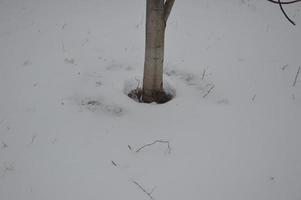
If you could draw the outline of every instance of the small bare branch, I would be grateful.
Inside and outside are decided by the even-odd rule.
[[[164,18],[165,24],[166,24],[172,9],[174,4],[175,0],[167,0],[165,1],[164,10]]]
[[[31,141],[30,145],[31,143],[31,145],[34,144],[35,141],[37,137],[37,135],[33,135]]]
[[[205,95],[203,95],[203,98],[206,98],[214,88],[215,86],[216,85],[212,85],[209,89]]]
[[[131,181],[140,188],[151,200],[155,200],[154,199],[152,195],[152,193],[154,189],[150,192],[147,192],[146,189],[143,188],[137,181],[133,180]]]
[[[297,82],[300,71],[301,66],[299,66],[299,67],[294,80],[293,86],[294,88]]]
[[[203,72],[202,76],[202,80],[204,80],[206,73],[206,69],[204,69]]]
[[[152,143],[144,145],[135,151],[137,152],[137,153],[141,151],[141,150],[145,148],[153,145],[157,143],[166,143],[168,148],[168,152],[171,153],[171,150],[169,141],[159,140],[157,140],[153,142]]]
[[[110,162],[115,166],[117,166],[117,164],[113,161]]]

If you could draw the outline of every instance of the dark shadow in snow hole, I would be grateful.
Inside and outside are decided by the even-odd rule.
[[[165,81],[164,80],[164,85],[163,90],[155,94],[157,100],[153,102],[147,102],[143,101],[143,93],[142,88],[139,87],[139,82],[141,81],[138,81],[138,85],[137,86],[137,82],[129,81],[125,83],[124,93],[129,97],[135,101],[139,103],[152,103],[163,104],[168,102],[173,99],[176,95],[175,89],[169,84]],[[135,85],[136,83],[136,87]]]
[[[155,94],[157,100],[154,102],[158,104],[163,104],[168,102],[173,99],[173,95],[168,93],[163,90]],[[141,103],[154,103],[152,102],[147,102],[143,101],[143,93],[141,88],[137,88],[128,93],[128,97],[129,97],[135,101]]]

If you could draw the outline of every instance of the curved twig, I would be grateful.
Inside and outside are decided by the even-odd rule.
[[[278,4],[281,3],[282,5],[287,4],[291,4],[299,2],[301,2],[301,0],[286,1],[279,1],[281,2],[274,0],[266,0],[272,3]]]
[[[296,25],[295,22],[290,19],[284,10],[282,6],[282,4],[280,0],[278,0],[278,3],[281,10],[284,15],[288,21],[294,25]]]
[[[291,4],[299,2],[301,2],[301,0],[286,1],[276,0],[266,0],[272,3],[278,4],[281,10],[285,17],[291,24],[296,25],[294,21],[290,19],[284,10],[282,5],[287,4]]]
[[[170,154],[171,150],[169,141],[161,140],[157,140],[149,144],[144,145],[135,151],[138,153],[139,152],[146,147],[153,145],[157,143],[166,143],[168,147],[168,151]]]

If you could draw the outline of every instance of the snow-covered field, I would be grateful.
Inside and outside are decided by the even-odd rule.
[[[176,90],[176,96],[172,101],[161,105],[135,103],[125,93],[141,84],[143,70],[144,42],[145,0],[0,0],[0,200],[139,200],[143,199],[170,200],[200,199],[205,200],[301,200],[301,75],[293,88],[294,79],[301,62],[301,3],[283,7],[298,25],[293,27],[284,17],[278,6],[263,0],[177,0],[167,27],[165,67],[165,85]],[[157,142],[136,152],[139,148],[157,140],[164,140],[170,143]]]

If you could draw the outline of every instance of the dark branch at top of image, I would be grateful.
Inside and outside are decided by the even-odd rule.
[[[285,17],[291,24],[296,25],[294,21],[289,18],[289,17],[284,10],[282,5],[287,4],[291,4],[299,2],[301,2],[301,0],[286,1],[276,0],[278,1],[274,0],[266,0],[272,3],[278,4],[281,10]]]
[[[280,2],[277,0],[278,1],[274,0],[266,0],[272,3],[279,4],[279,3],[283,5],[286,4],[291,4],[299,2],[301,2],[301,0],[287,1],[280,1]]]
[[[284,10],[280,1],[281,0],[278,0],[278,3],[281,10],[284,15],[289,22],[295,26],[296,25],[295,22],[290,19]]]

